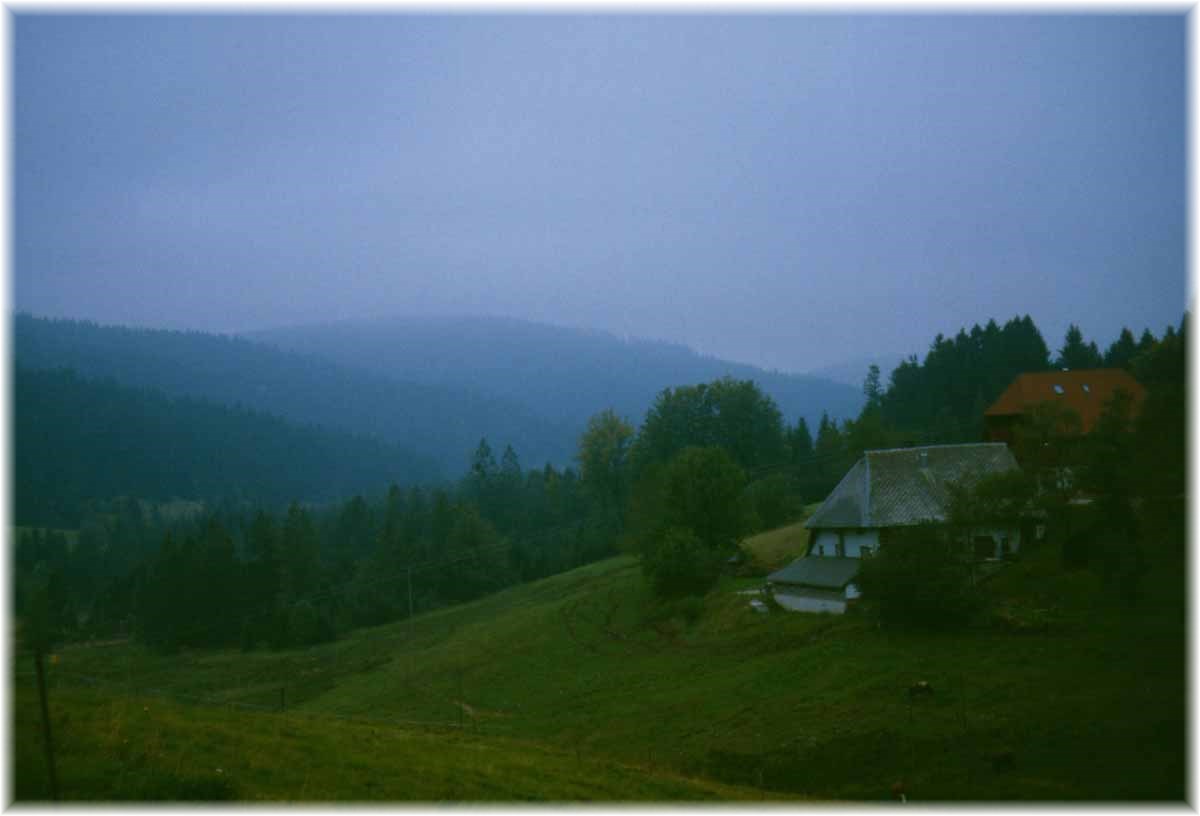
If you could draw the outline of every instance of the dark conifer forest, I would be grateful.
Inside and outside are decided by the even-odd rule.
[[[18,365],[14,371],[13,395],[15,491],[14,516],[16,524],[77,528],[87,503],[126,495],[158,503],[181,497],[211,505],[250,502],[282,507],[292,500],[325,503],[380,489],[389,483],[424,484],[438,481],[437,465],[397,445],[364,436],[293,424],[265,413],[119,385],[111,380],[87,380],[69,370],[31,370]]]

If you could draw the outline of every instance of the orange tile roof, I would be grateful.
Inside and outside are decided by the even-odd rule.
[[[1020,374],[985,412],[985,416],[1007,416],[1027,413],[1036,405],[1045,401],[1056,401],[1079,414],[1085,434],[1093,428],[1106,403],[1119,388],[1129,392],[1133,398],[1133,410],[1137,411],[1145,397],[1145,388],[1123,369],[1091,369],[1087,370],[1057,371]]]

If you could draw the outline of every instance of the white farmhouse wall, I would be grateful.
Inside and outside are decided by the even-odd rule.
[[[773,597],[778,604],[786,609],[793,611],[819,613],[842,614],[846,611],[846,599],[839,593],[812,589],[794,588],[787,591],[776,590]]]
[[[860,558],[862,554],[860,549],[864,546],[871,548],[872,552],[878,552],[879,540],[878,530],[866,530],[859,532],[845,532],[845,553],[846,557]]]
[[[972,541],[977,537],[987,536],[992,538],[995,544],[994,557],[1003,557],[1003,541],[1007,539],[1009,552],[1017,552],[1020,547],[1021,540],[1019,528],[973,528],[970,533]]]
[[[860,558],[863,545],[869,547],[874,552],[878,552],[879,540],[878,530],[871,529],[862,531],[846,530],[840,531],[845,548],[844,557],[853,558]],[[819,530],[813,541],[809,556],[816,557],[835,557],[839,554],[837,548],[839,537],[839,531],[833,530]]]
[[[810,552],[810,556],[819,557],[832,557],[836,555],[836,546],[838,538],[837,533],[833,531],[821,530],[813,541]]]

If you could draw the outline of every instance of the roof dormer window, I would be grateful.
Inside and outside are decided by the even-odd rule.
[[[1089,384],[1083,382],[1082,387],[1082,388],[1085,393],[1090,393],[1090,388]]]
[[[1054,384],[1053,389],[1056,394],[1060,395],[1064,394],[1064,389],[1062,385],[1058,384]]]

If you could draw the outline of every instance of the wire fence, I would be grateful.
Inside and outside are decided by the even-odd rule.
[[[290,717],[316,721],[337,721],[368,725],[439,730],[457,730],[470,728],[461,721],[447,720],[420,720],[389,716],[374,717],[313,711],[287,705],[283,692],[287,687],[280,684],[280,703],[272,705],[225,699],[219,696],[190,693],[178,690],[144,686],[132,686],[126,683],[119,683],[105,678],[70,672],[56,671],[53,675],[52,687],[57,685],[83,687],[135,697],[153,697],[181,703],[212,708],[286,715]],[[17,680],[33,681],[33,672],[17,672]]]

